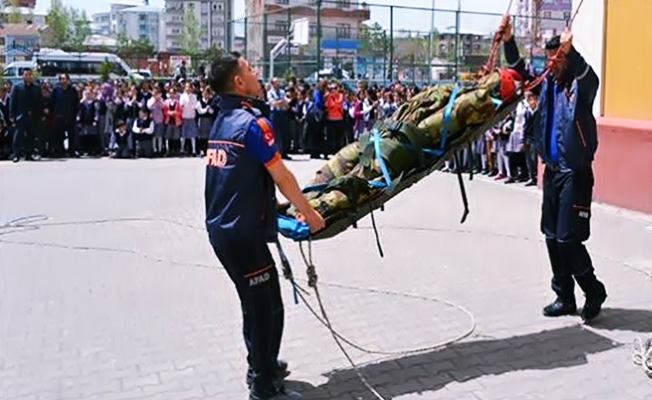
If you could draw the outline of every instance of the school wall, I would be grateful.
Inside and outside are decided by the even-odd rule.
[[[645,46],[652,42],[652,0],[585,0],[582,5],[573,24],[574,44],[592,66],[601,79],[601,88],[593,111],[598,121],[599,145],[594,166],[596,181],[594,199],[604,203],[652,214],[652,108],[649,101],[649,95],[652,91],[652,76],[646,71],[652,63],[652,54]],[[573,0],[573,10],[577,8],[581,1]]]

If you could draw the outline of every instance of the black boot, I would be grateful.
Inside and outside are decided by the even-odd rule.
[[[553,275],[551,285],[553,290],[557,295],[556,300],[550,304],[543,308],[543,312],[544,316],[553,317],[576,314],[577,309],[574,294],[574,283],[571,271],[563,263],[561,250],[563,245],[558,243],[556,239],[546,239],[546,244],[552,269]]]
[[[277,363],[278,367],[275,378],[278,382],[282,382],[286,377],[290,375],[290,371],[288,371],[288,363],[282,360],[278,360]],[[250,367],[247,372],[246,381],[248,387],[251,388],[253,380],[253,372]]]
[[[585,294],[586,300],[580,316],[584,322],[589,322],[599,315],[601,308],[607,297],[605,286],[598,280],[592,271],[591,271],[575,277],[579,286],[581,287]]]
[[[274,387],[261,390],[255,388],[251,388],[249,396],[249,400],[301,400],[302,396],[297,392],[286,388],[282,385],[275,385]]]
[[[549,317],[555,317],[569,315],[574,315],[577,310],[575,300],[565,300],[559,297],[555,301],[548,305],[543,308],[543,312],[544,316]]]

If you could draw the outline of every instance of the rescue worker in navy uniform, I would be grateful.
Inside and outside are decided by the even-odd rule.
[[[541,84],[538,109],[533,128],[534,143],[545,166],[543,181],[543,196],[541,229],[545,237],[553,274],[552,287],[557,296],[556,300],[542,309],[544,315],[551,317],[575,314],[577,310],[574,292],[574,280],[578,283],[587,298],[581,313],[583,321],[588,322],[598,315],[607,296],[605,286],[596,278],[590,256],[583,242],[589,239],[592,195],[594,180],[592,164],[598,144],[596,120],[593,115],[594,100],[599,87],[599,78],[591,67],[572,45],[572,33],[567,29],[560,35],[552,38],[546,44],[546,54],[551,63],[551,72]],[[517,70],[527,80],[533,80],[527,72],[512,34],[510,17],[506,16],[502,23],[505,56],[509,66]]]
[[[205,189],[206,225],[210,242],[216,255],[234,283],[240,299],[243,313],[243,334],[248,353],[249,370],[246,377],[250,388],[249,400],[292,400],[302,398],[299,394],[284,387],[283,380],[287,375],[287,363],[278,360],[284,321],[284,312],[277,270],[267,244],[277,240],[275,183],[286,198],[300,210],[305,221],[314,233],[324,227],[324,220],[305,200],[293,174],[285,166],[275,142],[270,121],[260,112],[261,100],[257,99],[259,86],[256,74],[248,62],[237,53],[232,53],[212,62],[210,74],[211,85],[221,99],[219,112],[209,135]]]

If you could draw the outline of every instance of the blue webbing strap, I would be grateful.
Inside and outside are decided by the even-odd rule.
[[[491,100],[494,105],[498,108],[503,104],[503,101],[499,99],[491,97]]]
[[[381,149],[381,144],[380,142],[381,138],[377,128],[372,129],[372,136],[374,143],[374,147],[376,158],[382,173],[387,187],[391,186],[392,180],[388,169],[384,159],[382,158]]]
[[[440,143],[440,149],[436,150],[437,151],[432,154],[441,155],[444,153],[447,139],[449,126],[455,101],[459,93],[460,88],[459,84],[455,84],[447,105],[444,111],[443,126],[442,135]]]

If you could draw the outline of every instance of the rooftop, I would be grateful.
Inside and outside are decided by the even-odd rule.
[[[141,6],[126,8],[120,11],[121,12],[132,12],[145,13],[149,12],[154,13],[160,13],[164,11],[163,7],[141,5]]]
[[[22,15],[31,15],[46,16],[48,12],[37,11],[33,8],[23,7],[17,7],[16,10],[17,11]],[[6,7],[1,10],[0,9],[0,13],[5,14],[10,14],[14,12],[13,7]]]
[[[47,25],[43,25],[20,23],[15,24],[5,24],[0,27],[0,36],[13,35],[20,35],[24,36],[31,35],[40,35],[43,31],[43,30],[47,29]]]

